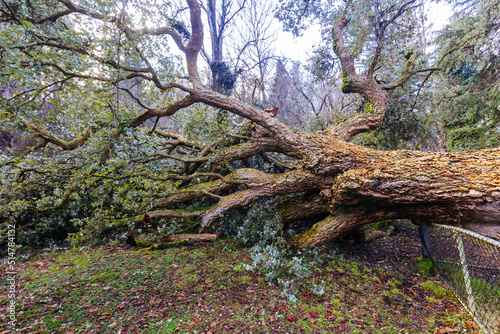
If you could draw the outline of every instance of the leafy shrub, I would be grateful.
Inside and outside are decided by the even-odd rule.
[[[281,217],[275,208],[276,202],[275,198],[261,199],[252,204],[247,211],[241,210],[234,210],[223,218],[217,227],[216,232],[222,235],[233,237],[243,245],[251,247],[252,264],[246,266],[245,270],[256,271],[265,274],[266,280],[270,285],[277,285],[281,290],[281,294],[287,297],[292,302],[296,302],[296,293],[298,289],[306,289],[317,294],[324,294],[322,283],[305,286],[303,278],[310,276],[314,267],[320,264],[320,254],[317,250],[313,251],[299,251],[295,252],[286,247],[285,239]]]

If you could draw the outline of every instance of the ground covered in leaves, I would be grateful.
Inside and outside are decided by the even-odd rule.
[[[17,289],[16,293],[17,329],[19,333],[365,333],[479,333],[477,326],[441,281],[419,257],[420,248],[415,227],[397,222],[383,237],[364,244],[347,243],[330,245],[329,251],[335,255],[315,268],[296,293],[297,301],[293,304],[277,287],[266,282],[264,274],[245,270],[246,265],[251,263],[249,251],[228,240],[150,252],[140,251],[120,245],[107,248],[47,251],[18,262]],[[0,294],[0,333],[9,333],[6,315],[8,302],[5,275],[6,264],[2,262]],[[321,295],[311,291],[310,286],[322,287]]]

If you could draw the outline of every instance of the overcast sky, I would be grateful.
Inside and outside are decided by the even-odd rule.
[[[313,45],[318,43],[321,39],[319,26],[311,26],[300,38],[294,38],[292,33],[279,30],[277,39],[275,43],[276,51],[276,56],[283,56],[290,59],[304,61],[308,58],[308,54],[312,49]],[[452,13],[451,7],[446,3],[432,3],[428,4],[428,16],[429,24],[432,24],[432,30],[440,30],[447,22]]]

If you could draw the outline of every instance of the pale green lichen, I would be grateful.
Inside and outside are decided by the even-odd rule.
[[[341,77],[341,91],[345,93],[346,93],[346,90],[348,90],[350,85],[350,82],[349,82],[347,73],[345,69],[343,67],[341,73],[340,79]]]

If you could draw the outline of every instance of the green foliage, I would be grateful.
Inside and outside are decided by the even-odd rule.
[[[37,155],[29,159],[21,159],[16,166],[2,168],[2,205],[9,210],[3,214],[5,218],[17,222],[19,239],[24,244],[38,245],[42,240],[51,239],[60,240],[65,238],[68,233],[73,233],[71,239],[75,242],[102,242],[113,236],[102,233],[113,221],[133,216],[138,212],[143,211],[161,199],[157,196],[169,190],[170,183],[140,177],[141,173],[156,175],[168,174],[169,169],[176,168],[176,162],[152,161],[147,164],[131,163],[130,159],[140,159],[155,151],[155,146],[161,142],[159,138],[151,137],[143,129],[129,130],[114,145],[111,158],[105,166],[97,165],[95,152],[89,151],[89,146],[52,157]],[[168,233],[177,223],[173,221],[158,220],[155,226],[159,231]],[[123,226],[127,228],[138,229],[144,226],[134,224]],[[74,162],[74,167],[66,169],[68,161]],[[3,162],[9,161],[9,157],[3,156]]]
[[[415,267],[417,270],[427,276],[429,276],[436,272],[433,263],[430,259],[427,259],[422,256],[420,256],[417,260]]]
[[[375,224],[374,229],[375,229],[379,230],[388,225],[393,221],[391,219],[387,219],[387,220],[380,221]]]
[[[180,112],[177,116],[178,120],[176,120],[181,128],[184,136],[188,139],[200,143],[205,143],[214,141],[221,138],[222,134],[230,129],[230,125],[227,121],[223,122],[219,122],[217,114],[212,107],[197,105],[187,112]]]
[[[331,80],[337,72],[338,68],[338,64],[335,63],[335,58],[332,54],[331,48],[324,46],[320,46],[312,51],[312,55],[309,59],[308,70],[313,75],[314,80],[318,81]]]
[[[416,28],[422,19],[418,13],[419,6],[406,6],[405,2],[392,0],[376,1],[352,1],[348,3],[335,1],[311,1],[289,0],[280,2],[276,15],[284,25],[285,30],[290,31],[296,35],[300,34],[313,23],[319,24],[322,34],[322,45],[318,45],[312,56],[312,70],[317,78],[330,77],[332,60],[336,58],[333,54],[331,27],[344,10],[350,21],[344,30],[345,42],[358,62],[359,68],[368,68],[373,58],[373,52],[377,45],[377,40],[381,27],[391,22],[384,33],[383,43],[379,61],[377,63],[377,78],[389,82],[396,80],[403,71],[406,65],[404,56],[407,52],[422,48],[421,41],[416,36],[418,32]]]
[[[437,54],[442,56],[444,70],[439,78],[440,89],[435,92],[436,98],[439,102],[439,110],[443,126],[446,132],[448,149],[453,151],[477,149],[495,147],[500,144],[500,129],[498,125],[500,118],[500,83],[498,79],[500,72],[500,56],[498,46],[500,42],[499,29],[500,18],[498,1],[470,1],[466,3],[451,1],[456,7],[456,11],[449,25],[439,33],[437,40],[438,49]]]
[[[409,84],[386,93],[389,99],[384,118],[380,126],[373,132],[362,134],[354,138],[353,142],[380,149],[385,150],[406,149],[429,150],[433,151],[440,150],[442,145],[439,135],[439,126],[438,121],[433,109],[433,102],[431,98],[431,92],[426,89],[419,89],[420,79],[410,79]],[[363,103],[359,108],[365,108]]]
[[[267,283],[279,286],[282,295],[287,297],[289,301],[296,302],[296,293],[299,288],[305,288],[302,284],[302,278],[312,275],[312,268],[317,265],[319,260],[314,252],[294,253],[286,247],[285,240],[282,229],[283,225],[275,207],[275,198],[258,200],[246,211],[234,212],[229,216],[223,217],[216,231],[221,235],[233,237],[245,246],[251,246],[250,252],[252,263],[245,266],[246,270],[264,273]],[[322,294],[321,284],[307,287],[318,294]]]
[[[389,0],[376,2],[368,1],[346,3],[313,2],[282,1],[277,17],[283,22],[286,29],[298,34],[313,21],[322,27],[323,42],[314,49],[308,68],[315,81],[330,83],[343,78],[341,70],[332,49],[331,26],[343,9],[350,22],[343,31],[346,45],[354,57],[359,74],[367,74],[369,69],[373,70],[372,77],[381,84],[395,82],[410,71],[410,56],[418,52],[419,56],[415,62],[415,68],[429,67],[433,57],[425,55],[426,44],[421,43],[426,39],[417,28],[425,26],[426,20],[420,4]],[[433,114],[433,103],[429,91],[420,86],[428,80],[415,76],[404,85],[387,93],[389,100],[387,110],[382,124],[376,131],[359,135],[352,142],[380,149],[413,149],[436,150],[441,148],[437,119]],[[367,111],[366,102],[356,97],[349,96],[342,103],[342,107],[334,119],[314,116],[304,126],[322,130],[325,126],[349,115]],[[318,122],[320,126],[308,126]]]
[[[180,164],[177,160],[150,157],[165,148],[165,139],[149,134],[149,127],[129,127],[130,122],[145,108],[163,108],[179,97],[174,91],[157,89],[155,83],[132,71],[116,70],[119,66],[132,68],[147,67],[146,59],[155,65],[158,82],[176,82],[183,74],[182,64],[177,56],[170,54],[168,44],[158,37],[126,35],[109,19],[92,20],[83,15],[66,16],[40,24],[36,21],[65,8],[62,4],[36,0],[15,5],[15,19],[1,21],[0,44],[1,76],[0,129],[10,132],[21,130],[33,145],[42,141],[31,128],[40,127],[52,133],[46,137],[68,143],[80,139],[86,130],[91,134],[85,144],[74,149],[64,150],[47,143],[42,150],[23,155],[21,150],[8,150],[0,155],[0,221],[2,229],[6,223],[16,223],[18,243],[36,247],[63,240],[69,235],[72,242],[94,244],[125,238],[124,230],[146,228],[128,219],[153,208],[161,199],[161,194],[176,190],[177,184],[167,178],[175,176]],[[163,130],[173,130],[176,126],[190,138],[200,142],[214,140],[214,119],[207,121],[208,108],[196,107],[177,114],[180,123],[163,125]],[[135,14],[122,18],[126,24],[133,26],[132,21],[141,17],[152,24],[164,23],[164,16],[174,10],[171,4],[164,3],[153,7],[143,2],[133,0],[127,2],[127,11]],[[80,4],[109,18],[121,16],[121,8],[112,2],[95,1]],[[181,219],[156,219],[154,229],[167,234],[187,224]],[[10,12],[2,2],[2,15]],[[196,135],[189,129],[204,129]],[[1,234],[0,245],[5,241],[5,235]],[[151,121],[142,125],[153,126]]]
[[[275,208],[274,198],[269,199],[261,199],[250,205],[250,208],[244,213],[236,214],[232,214],[225,217],[221,227],[218,232],[223,235],[233,236],[237,240],[246,246],[253,246],[259,244],[265,244],[277,242],[283,237],[282,232],[282,227],[281,218]]]

